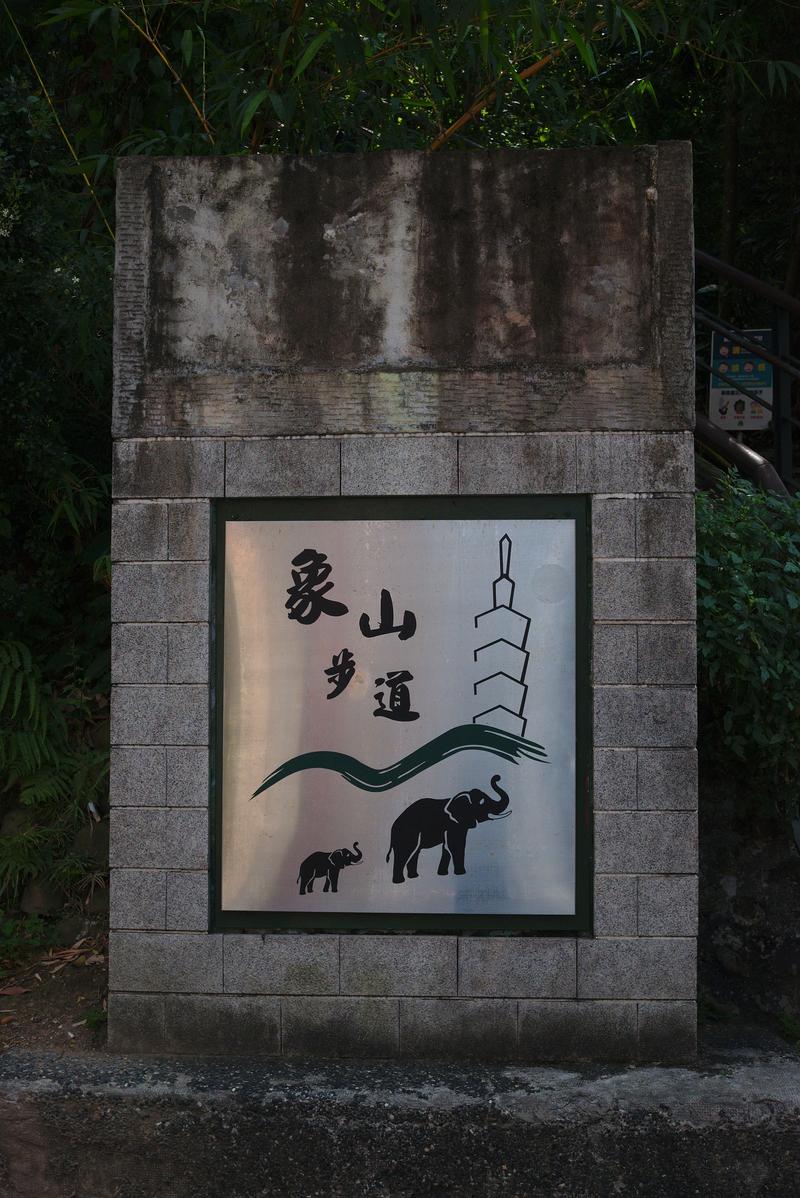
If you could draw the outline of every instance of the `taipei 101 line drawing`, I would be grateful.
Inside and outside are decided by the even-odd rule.
[[[480,634],[481,644],[474,652],[474,660],[478,665],[481,678],[472,686],[480,708],[472,723],[493,726],[524,738],[527,723],[524,713],[528,690],[525,680],[530,655],[526,648],[531,619],[514,608],[515,584],[510,574],[512,546],[511,538],[506,533],[499,541],[500,572],[493,584],[493,606],[475,617],[475,626]]]

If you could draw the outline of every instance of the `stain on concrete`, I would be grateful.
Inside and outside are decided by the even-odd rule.
[[[670,356],[685,356],[685,347],[670,346],[656,311],[661,263],[656,242],[656,208],[670,196],[652,198],[658,147],[433,154],[407,152],[291,157],[154,159],[122,164],[117,296],[118,318],[117,434],[217,431],[213,415],[232,402],[246,415],[283,407],[288,424],[296,408],[299,431],[308,431],[309,402],[336,431],[444,427],[442,415],[430,412],[431,377],[450,371],[446,386],[450,408],[475,404],[476,372],[508,372],[529,396],[534,420],[543,418],[538,395],[556,396],[564,373],[586,427],[637,427],[637,419],[606,386],[607,373],[639,372],[656,427],[674,427],[691,416],[667,408],[661,387]],[[349,407],[340,401],[336,383],[344,374],[380,376]],[[393,402],[386,380],[414,372],[422,379],[401,384],[411,401]],[[568,403],[546,426],[579,427]],[[691,312],[691,260],[677,284]],[[134,246],[148,247],[144,285]],[[448,432],[476,428],[463,413]],[[206,397],[194,414],[191,395],[197,385]],[[503,427],[503,406],[492,401],[496,429]]]

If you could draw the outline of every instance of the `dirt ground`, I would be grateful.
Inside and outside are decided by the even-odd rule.
[[[0,1052],[13,1048],[58,1050],[65,1053],[98,1051],[104,1048],[106,1031],[107,957],[107,933],[98,931],[80,938],[71,947],[40,950],[0,979]]]

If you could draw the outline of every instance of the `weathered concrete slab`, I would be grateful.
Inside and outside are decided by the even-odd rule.
[[[570,429],[680,429],[692,426],[692,239],[690,150],[688,144],[669,143],[651,147],[434,155],[412,152],[244,158],[121,159],[118,182],[114,434],[118,437],[446,431],[498,432]]]
[[[303,1064],[125,1058],[117,1056],[67,1057],[10,1052],[0,1059],[0,1192],[16,1198],[213,1198],[310,1198],[452,1196],[456,1198],[551,1198],[555,1194],[594,1198],[611,1194],[672,1198],[678,1193],[727,1198],[731,1195],[783,1198],[796,1192],[800,1155],[800,1057],[775,1050],[723,1052],[696,1067],[502,1068],[363,1062]],[[191,1020],[200,1025],[225,1018],[224,1002],[253,1006],[267,1037],[273,1033],[268,1000],[192,999]],[[606,1018],[624,1018],[625,1011],[603,1010]]]

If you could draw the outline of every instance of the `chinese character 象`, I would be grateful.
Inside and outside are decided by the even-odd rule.
[[[305,625],[312,624],[323,614],[335,617],[341,616],[349,612],[346,605],[325,597],[334,585],[332,581],[327,581],[332,569],[327,560],[327,555],[316,550],[305,549],[292,560],[292,565],[298,568],[292,570],[293,585],[287,589],[288,599],[285,605],[289,612],[289,618]]]

